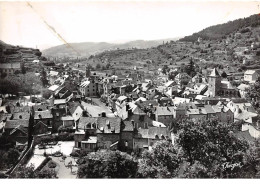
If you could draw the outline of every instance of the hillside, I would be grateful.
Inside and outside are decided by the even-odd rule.
[[[102,42],[97,43],[93,42],[72,43],[69,43],[69,46],[64,44],[65,45],[61,45],[53,47],[52,47],[43,51],[43,55],[45,56],[60,57],[67,57],[65,56],[71,57],[75,57],[79,56],[84,57],[88,57],[91,55],[102,52],[107,50],[124,49],[133,48],[138,48],[140,49],[145,48],[149,48],[161,44],[165,41],[169,40],[171,39],[166,39],[162,40],[158,40],[148,41],[140,40],[132,41],[120,44],[118,44]]]
[[[251,68],[260,68],[260,24],[255,24],[259,19],[255,20],[256,16],[252,16],[249,18],[243,19],[243,26],[242,26],[231,32],[228,35],[222,36],[218,39],[202,39],[198,42],[198,38],[194,39],[197,42],[183,42],[183,40],[166,42],[158,46],[144,49],[130,48],[132,49],[119,49],[106,51],[92,55],[87,59],[83,61],[77,61],[82,67],[90,65],[97,70],[103,70],[112,69],[117,72],[121,70],[124,73],[132,70],[134,66],[145,72],[156,70],[165,66],[174,69],[176,65],[181,66],[188,63],[191,57],[193,58],[196,64],[205,69],[212,67],[217,67],[226,68],[227,73],[232,72],[236,72]],[[238,21],[233,21],[225,24],[225,27],[230,27]],[[219,26],[217,26],[221,30]],[[222,33],[218,35],[224,34]]]
[[[211,26],[202,30],[202,31],[195,33],[190,36],[187,36],[179,40],[181,41],[185,41],[192,42],[197,41],[197,40],[200,36],[202,39],[211,40],[219,39],[223,38],[236,31],[243,28],[248,27],[256,27],[260,25],[260,15],[258,14],[257,14],[246,18],[234,20],[235,21],[230,21],[226,23],[217,25]]]

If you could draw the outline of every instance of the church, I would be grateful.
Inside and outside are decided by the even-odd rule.
[[[208,77],[208,93],[210,97],[216,97],[233,98],[231,97],[236,98],[240,97],[240,95],[239,90],[235,87],[233,87],[231,83],[226,79],[222,79],[222,78],[219,74],[219,73],[216,68],[214,68]]]

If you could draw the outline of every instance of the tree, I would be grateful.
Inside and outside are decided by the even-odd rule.
[[[101,65],[99,63],[96,65],[96,69],[100,69],[101,67]]]
[[[238,130],[236,125],[224,123],[220,123],[214,119],[213,120],[197,121],[188,120],[178,123],[179,129],[177,136],[177,144],[182,147],[187,159],[188,164],[185,170],[186,177],[190,177],[189,174],[193,174],[192,177],[227,178],[250,178],[255,176],[259,162],[257,162],[257,158],[254,154],[254,152],[246,141],[237,138],[235,134]]]
[[[190,61],[186,69],[186,73],[192,77],[195,76],[196,72],[195,71],[195,66],[192,58],[190,58]]]
[[[222,78],[227,78],[227,75],[225,71],[223,71],[223,73],[221,75]]]
[[[42,68],[41,73],[41,81],[43,86],[46,87],[44,86],[48,85],[47,74],[45,70],[43,69],[45,68]]]
[[[87,67],[86,68],[86,77],[90,77],[91,73],[90,68],[92,67],[89,66]]]
[[[156,143],[155,143],[151,151],[147,150],[145,150],[142,154],[138,167],[138,176],[144,178],[169,178],[176,177],[180,168],[180,166],[182,159],[182,149],[175,146],[170,142],[168,141],[160,141]]]
[[[21,73],[24,74],[26,73],[26,69],[24,65],[22,65],[21,68]]]
[[[135,177],[137,170],[137,161],[134,160],[132,156],[131,156],[126,153],[118,151],[103,150],[99,150],[101,151],[93,152],[84,157],[80,159],[81,163],[79,166],[78,171],[78,177],[81,178],[131,178]]]
[[[46,99],[49,99],[52,94],[52,92],[50,90],[46,89],[45,88],[42,92],[42,96]]]
[[[23,166],[19,166],[15,173],[10,176],[10,178],[30,178],[32,179],[37,178],[44,179],[49,178],[47,179],[57,178],[57,174],[55,170],[44,170],[38,171],[40,170],[35,170],[33,165],[32,165],[28,167]]]
[[[260,112],[260,90],[259,92],[260,86],[260,77],[258,77],[258,78],[254,84],[250,85],[250,87],[251,88],[247,89],[246,97],[250,102],[251,100],[254,107],[257,111],[259,114]]]

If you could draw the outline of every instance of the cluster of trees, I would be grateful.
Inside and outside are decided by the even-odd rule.
[[[241,124],[240,122],[232,124],[219,123],[215,120],[197,122],[190,120],[186,120],[181,122],[177,122],[174,130],[176,139],[174,145],[170,142],[165,140],[157,142],[153,145],[152,150],[146,150],[142,152],[141,157],[138,157],[117,151],[99,151],[80,158],[78,173],[78,178],[260,178],[260,142],[250,143],[237,137],[236,133]]]
[[[0,170],[7,169],[11,168],[17,161],[20,155],[19,151],[17,149],[11,148],[7,150],[0,150]]]
[[[254,27],[255,27],[260,25],[260,16],[258,14],[242,19],[238,19],[233,21],[229,21],[228,23],[211,26],[201,31],[190,36],[187,36],[179,40],[182,41],[195,42],[200,37],[206,40],[220,39],[227,36],[229,34],[239,30],[239,29],[243,29],[240,31],[244,32],[246,30],[243,28],[251,26]]]
[[[41,81],[39,77],[35,76],[35,74],[33,73],[25,73],[27,74],[12,75],[8,76],[8,78],[0,79],[0,93],[5,94],[16,94],[19,92],[23,92],[27,94],[33,94],[40,93],[41,85]]]

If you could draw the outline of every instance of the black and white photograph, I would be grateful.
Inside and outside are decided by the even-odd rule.
[[[86,179],[102,179],[103,183],[111,179],[168,179],[174,185],[174,178],[184,184],[184,180],[205,179],[252,179],[256,182],[260,177],[260,1],[229,1],[217,0],[213,1],[149,0],[105,0],[17,1],[0,1],[0,6],[0,184],[6,184],[17,179],[25,179],[29,181],[33,179],[59,179],[55,184],[65,179],[75,179],[69,184],[78,183],[81,178],[87,183]]]

